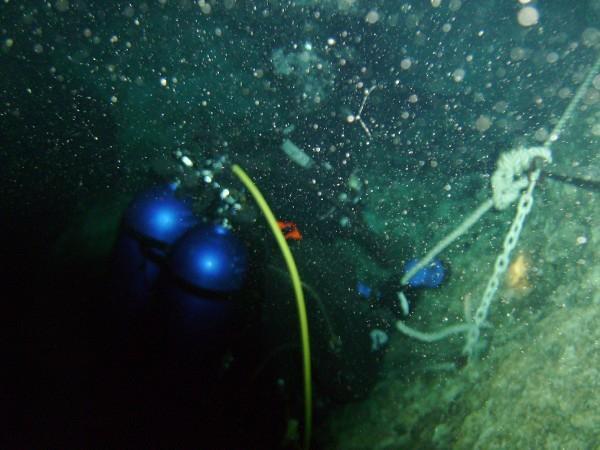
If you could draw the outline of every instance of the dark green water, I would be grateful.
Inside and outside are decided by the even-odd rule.
[[[556,141],[547,140],[600,54],[600,3],[596,1],[375,1],[268,2],[167,0],[139,2],[63,0],[45,2],[5,0],[0,7],[0,149],[3,300],[10,381],[3,390],[10,412],[7,448],[301,448],[304,426],[301,355],[293,292],[280,252],[253,200],[229,169],[234,162],[244,167],[262,191],[278,219],[295,222],[303,239],[288,240],[304,282],[312,349],[313,425],[311,448],[598,448],[598,315],[600,284],[598,272],[600,76],[594,74]],[[161,306],[142,317],[129,317],[110,283],[122,215],[136,192],[177,180],[179,196],[190,201],[196,215],[212,222],[228,222],[250,251],[251,277],[238,297],[246,312],[219,355],[199,358],[192,350],[174,354]],[[397,332],[398,319],[417,330],[435,331],[453,324],[471,324],[517,207],[489,212],[439,256],[447,269],[445,282],[436,289],[405,289],[411,312],[405,315],[397,295],[405,262],[421,257],[491,195],[490,179],[501,154],[512,149],[545,146],[552,151],[552,164],[544,164],[533,198],[535,202],[509,262],[518,261],[501,279],[479,338],[476,359],[464,355],[465,332],[428,344]],[[300,162],[282,149],[287,141],[304,154]],[[373,339],[382,331],[387,341],[380,346]],[[359,282],[372,289],[370,295],[359,293]]]

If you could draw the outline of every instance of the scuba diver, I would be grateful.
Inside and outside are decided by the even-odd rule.
[[[201,164],[180,152],[174,155],[181,168],[177,181],[159,184],[136,196],[124,213],[112,260],[110,300],[114,314],[120,321],[113,338],[118,361],[132,376],[122,387],[123,396],[135,395],[131,402],[147,404],[147,425],[166,439],[173,429],[190,438],[189,443],[206,445],[213,442],[233,448],[241,445],[274,448],[293,445],[299,422],[297,392],[301,391],[295,363],[299,351],[295,334],[290,335],[288,318],[295,315],[294,304],[289,302],[290,283],[288,274],[273,262],[267,233],[244,191],[226,176],[227,156],[212,158]],[[308,314],[313,345],[315,374],[321,409],[329,403],[354,400],[366,395],[377,379],[389,333],[397,314],[407,314],[408,308],[397,300],[396,281],[374,289],[349,274],[331,274],[343,284],[356,286],[357,302],[346,302],[327,286],[318,285],[320,292],[308,283],[301,283],[309,302]],[[355,176],[352,198],[331,200],[331,211],[323,222],[352,214],[351,238],[359,235],[358,242],[377,252],[376,237],[359,218],[361,184]],[[280,232],[292,245],[302,245],[306,227],[284,217],[276,222]],[[444,270],[441,264],[413,277],[410,288],[431,287],[442,282]],[[160,410],[178,411],[165,420]],[[232,436],[229,426],[235,422],[240,431]],[[201,418],[201,423],[192,423],[194,418]]]
[[[114,246],[111,268],[110,306],[118,326],[112,328],[111,362],[125,370],[130,379],[119,382],[119,396],[135,405],[143,405],[142,426],[156,442],[172,443],[174,434],[186,445],[195,445],[240,448],[243,442],[251,446],[277,448],[279,438],[285,431],[287,392],[275,384],[267,384],[251,375],[263,360],[260,312],[264,291],[264,247],[247,228],[235,225],[227,219],[242,207],[231,197],[228,190],[219,186],[204,192],[203,197],[212,207],[196,214],[192,198],[180,190],[180,183],[174,182],[153,187],[136,196],[123,214],[119,235]],[[239,428],[235,434],[231,432],[232,425]]]

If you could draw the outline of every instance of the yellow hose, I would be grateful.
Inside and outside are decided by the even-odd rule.
[[[277,242],[285,261],[291,278],[296,300],[300,330],[302,354],[303,358],[304,400],[304,448],[308,449],[310,444],[312,423],[312,396],[311,373],[310,345],[308,325],[305,302],[300,278],[295,261],[283,234],[279,228],[277,221],[271,209],[258,188],[242,168],[235,163],[232,167],[233,173],[238,177],[251,194],[261,210]]]

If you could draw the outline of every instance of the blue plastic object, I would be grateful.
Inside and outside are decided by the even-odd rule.
[[[199,225],[191,230],[175,243],[168,256],[167,272],[163,278],[162,291],[170,310],[170,328],[175,338],[182,337],[189,342],[195,342],[199,345],[214,347],[214,343],[231,334],[235,323],[238,298],[237,294],[244,285],[248,268],[248,254],[245,245],[232,231],[221,226],[209,225]]]
[[[244,281],[247,268],[247,251],[244,245],[233,232],[219,225],[199,225],[182,237],[173,247],[168,259],[171,272],[194,288],[220,293],[229,293],[240,289]]]
[[[182,200],[176,197],[173,187],[171,185],[164,187],[150,190],[140,195],[131,203],[124,216],[124,226],[130,231],[137,234],[141,238],[146,240],[158,247],[162,247],[170,245],[198,222],[189,205]]]
[[[440,259],[435,259],[428,265],[420,270],[408,281],[407,285],[413,288],[437,288],[442,284],[446,276],[446,270]],[[404,273],[409,271],[418,264],[418,259],[412,259],[405,264],[404,269]]]
[[[373,289],[365,283],[361,281],[358,281],[356,287],[357,293],[362,297],[366,299],[370,299]]]
[[[180,237],[198,222],[189,205],[177,197],[172,186],[164,186],[146,191],[137,196],[131,203],[124,214],[120,233],[113,252],[112,279],[117,296],[125,302],[124,306],[134,313],[147,306],[169,247]]]
[[[372,301],[381,301],[381,295],[380,291],[374,289],[363,281],[358,281],[356,285],[356,290],[359,295],[367,300]]]

